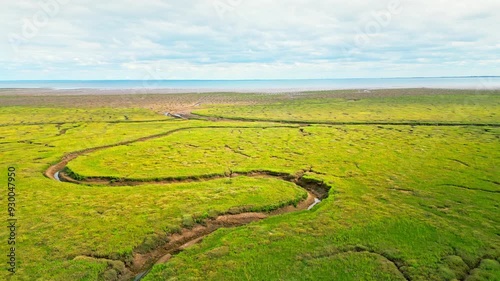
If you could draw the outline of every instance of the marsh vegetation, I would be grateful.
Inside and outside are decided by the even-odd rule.
[[[5,98],[14,105],[0,107],[0,162],[4,168],[13,165],[18,169],[19,226],[18,251],[19,269],[11,280],[118,280],[128,278],[142,268],[136,264],[138,260],[168,244],[175,236],[208,224],[220,216],[250,212],[269,214],[278,209],[302,203],[309,195],[303,187],[308,182],[320,183],[330,196],[310,210],[277,213],[255,222],[232,228],[219,227],[198,243],[169,258],[168,262],[155,265],[143,280],[500,280],[499,206],[500,202],[500,96],[498,92],[436,91],[406,90],[401,96],[394,91],[368,96],[354,92],[327,92],[293,95],[258,96],[253,100],[247,95],[218,94],[225,102],[206,103],[189,108],[199,120],[174,120],[149,110],[123,106],[117,109],[91,107],[67,108],[15,104],[16,97]],[[79,180],[79,184],[58,181],[44,176],[46,170],[61,162],[67,175]],[[6,175],[2,172],[0,182],[6,182]],[[5,243],[1,245],[2,253],[7,249]],[[5,270],[0,278],[8,278]]]

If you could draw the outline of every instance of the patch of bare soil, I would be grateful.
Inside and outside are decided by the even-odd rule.
[[[2,106],[33,106],[94,108],[99,107],[128,108],[144,108],[152,110],[162,115],[168,112],[187,115],[192,111],[205,105],[218,104],[244,105],[255,104],[265,104],[293,99],[312,98],[343,98],[357,101],[364,98],[373,97],[388,97],[405,96],[471,93],[467,90],[421,89],[383,89],[370,91],[348,90],[318,91],[311,92],[289,91],[274,93],[263,92],[255,93],[220,92],[196,92],[186,93],[186,90],[157,89],[117,89],[113,90],[97,89],[56,90],[52,89],[0,89],[0,96],[2,96]]]

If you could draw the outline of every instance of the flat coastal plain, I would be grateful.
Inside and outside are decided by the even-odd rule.
[[[410,89],[264,93],[166,93],[161,91],[103,90],[0,89],[0,184],[5,226],[9,226],[7,219],[15,218],[15,228],[0,227],[1,244],[2,280],[391,280],[500,280],[500,91]]]

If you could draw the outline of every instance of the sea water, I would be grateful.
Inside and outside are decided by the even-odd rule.
[[[0,81],[0,88],[39,88],[62,89],[140,89],[144,88],[151,89],[194,90],[217,91],[268,91],[291,90],[328,90],[351,89],[387,89],[410,88],[426,88],[459,89],[488,90],[500,89],[500,77],[496,76],[488,77],[448,77],[426,78],[362,78],[340,79],[306,79],[284,80],[42,80]]]

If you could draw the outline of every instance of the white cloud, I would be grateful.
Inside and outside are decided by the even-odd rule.
[[[145,0],[141,1],[53,0],[29,1],[30,0],[4,1],[0,14],[5,24],[0,26],[0,79],[121,79],[126,77],[141,79],[151,67],[161,65],[161,79],[243,79],[266,78],[311,78],[470,75],[500,75],[500,67],[498,59],[500,37],[494,28],[500,25],[500,20],[494,13],[500,9],[500,1],[486,0],[469,1],[461,0],[401,0],[391,9],[394,0],[372,1],[308,0],[193,0],[177,1]],[[57,1],[68,3],[56,6]]]

